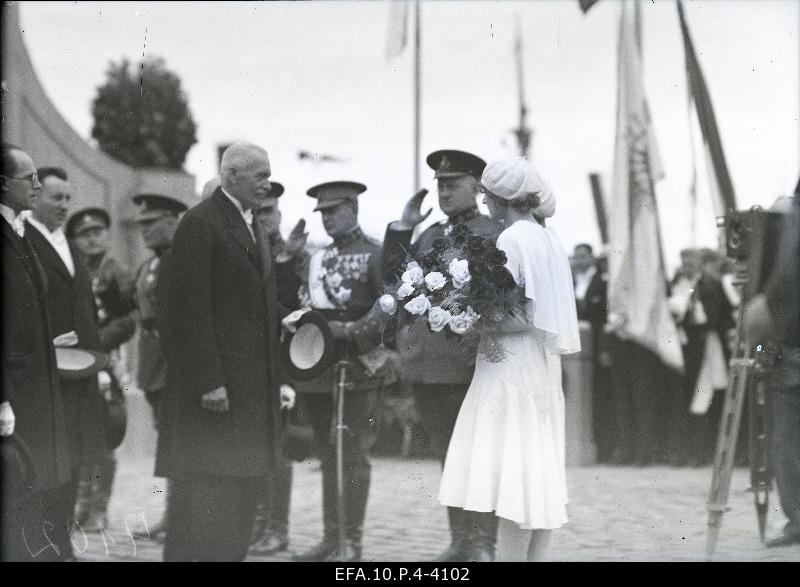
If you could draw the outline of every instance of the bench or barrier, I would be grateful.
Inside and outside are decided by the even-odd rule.
[[[597,451],[593,438],[592,387],[593,368],[592,363],[592,351],[591,328],[587,322],[580,321],[581,352],[562,356],[562,366],[564,374],[564,389],[566,405],[566,462],[568,466],[587,466],[596,463]]]

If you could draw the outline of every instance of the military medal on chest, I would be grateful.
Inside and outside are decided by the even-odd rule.
[[[148,285],[152,285],[156,279],[156,274],[158,267],[160,263],[160,258],[156,257],[151,260],[148,266],[148,272],[146,276],[145,280]]]

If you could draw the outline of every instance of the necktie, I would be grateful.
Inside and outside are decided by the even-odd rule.
[[[258,210],[253,215],[253,230],[258,248],[261,256],[263,273],[265,278],[269,275],[272,269],[272,254],[268,231],[264,221],[264,216]]]

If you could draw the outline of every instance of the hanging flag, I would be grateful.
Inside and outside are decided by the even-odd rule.
[[[583,13],[586,14],[591,7],[599,1],[600,0],[579,0],[580,7]]]
[[[716,216],[724,216],[728,210],[736,210],[736,201],[733,187],[727,166],[712,104],[710,95],[691,39],[682,5],[679,0],[677,5],[685,51],[686,67],[689,86],[690,102],[694,106],[702,135],[711,191],[713,208]]]
[[[400,55],[403,51],[407,43],[408,31],[408,15],[409,13],[407,0],[393,0],[390,4],[389,26],[388,27],[386,53],[386,58],[391,59]]]
[[[679,370],[683,370],[683,358],[676,325],[667,308],[666,279],[654,185],[659,178],[660,170],[654,169],[655,139],[651,126],[644,89],[641,56],[637,41],[636,27],[627,2],[622,7],[618,46],[617,126],[609,221],[609,323],[618,335],[651,350],[668,366]]]

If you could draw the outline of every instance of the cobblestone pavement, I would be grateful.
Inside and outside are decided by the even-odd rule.
[[[705,561],[707,517],[705,506],[712,473],[709,468],[627,467],[595,466],[568,469],[570,523],[555,532],[549,558],[555,561]],[[446,512],[435,500],[441,471],[435,460],[373,459],[373,479],[364,538],[364,560],[391,561],[425,561],[439,553],[448,543]],[[163,509],[165,480],[151,477],[152,460],[139,458],[120,461],[110,512],[110,528],[103,534],[72,533],[79,559],[86,561],[161,561],[161,545],[141,538],[131,539],[129,532],[143,529],[145,520],[151,525],[160,519]],[[749,472],[741,468],[734,471],[729,502],[730,510],[725,515],[713,561],[800,561],[800,549],[796,546],[768,550],[759,542],[755,512],[748,488]],[[273,557],[248,557],[254,561],[289,561],[292,554],[315,544],[321,535],[321,480],[317,463],[310,461],[295,465],[289,551]],[[783,522],[776,495],[771,496],[768,528],[774,532]]]

